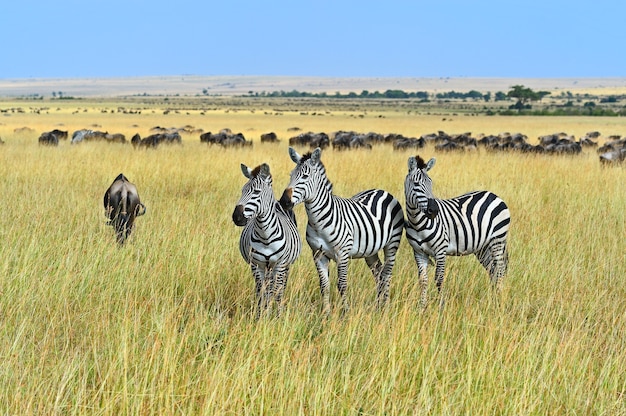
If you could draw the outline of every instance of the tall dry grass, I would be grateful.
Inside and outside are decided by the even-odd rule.
[[[69,111],[61,116],[23,114],[2,118],[0,135],[7,143],[0,147],[0,412],[6,414],[626,414],[626,170],[601,168],[593,151],[574,157],[485,153],[437,154],[429,147],[419,153],[439,158],[432,172],[435,194],[444,198],[478,188],[493,190],[507,202],[512,212],[509,271],[499,299],[491,292],[487,274],[473,257],[449,258],[444,288],[445,308],[438,309],[436,288],[431,284],[429,309],[420,314],[417,272],[409,245],[403,241],[393,275],[390,303],[384,311],[375,310],[375,285],[363,261],[352,261],[349,272],[350,314],[340,318],[335,286],[331,292],[336,309],[328,320],[322,319],[317,275],[307,248],[294,266],[286,290],[284,316],[254,321],[253,278],[238,252],[239,230],[229,218],[244,181],[238,164],[270,163],[277,196],[287,183],[291,164],[285,143],[228,150],[203,146],[196,137],[184,136],[184,146],[134,152],[130,146],[89,143],[46,148],[35,144],[39,132],[55,128],[55,117],[71,130],[97,124],[110,131],[146,131],[151,125],[196,125],[212,131],[226,126],[250,136],[273,129],[284,139],[291,124],[313,131],[345,130],[424,133],[449,126],[434,117],[387,113],[385,117],[317,116],[214,113],[164,117],[158,113],[137,116],[102,114],[96,111],[72,115]],[[369,151],[323,152],[322,158],[337,194],[347,196],[369,187],[385,188],[402,200],[408,153],[381,146]],[[118,248],[103,215],[102,196],[114,177],[122,171],[136,184],[147,209],[126,247]],[[520,121],[543,134],[568,129],[575,123],[584,129],[615,133],[600,125],[617,120],[590,120],[466,118],[456,132],[480,129],[486,132],[523,130]],[[38,132],[20,136],[12,130],[25,124]],[[303,237],[306,220],[303,207],[296,208]],[[624,130],[623,120],[613,127]]]

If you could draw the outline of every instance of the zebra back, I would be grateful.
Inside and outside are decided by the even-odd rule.
[[[297,165],[291,173],[291,180],[281,199],[282,205],[291,206],[305,201],[308,216],[307,239],[312,249],[316,250],[320,248],[320,244],[326,245],[325,250],[346,253],[351,257],[367,257],[373,255],[393,241],[399,245],[404,226],[404,216],[402,207],[398,200],[386,191],[379,189],[364,190],[350,198],[343,198],[332,194],[332,184],[326,175],[326,170],[320,159],[321,151],[318,147],[314,152],[300,156],[290,147],[290,154]],[[329,257],[335,258],[336,254]]]

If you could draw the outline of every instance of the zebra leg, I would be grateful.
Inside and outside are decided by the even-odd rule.
[[[446,261],[446,257],[445,253],[437,253],[435,258],[436,264],[436,270],[435,274],[436,278],[436,283],[438,291],[441,292],[442,287],[444,278],[445,267]]]
[[[491,245],[489,245],[476,252],[475,254],[481,264],[490,275],[492,275],[492,258]]]
[[[383,273],[383,266],[377,254],[364,258],[369,267],[373,275],[377,288],[377,297],[378,307],[382,306],[381,304],[381,300],[384,295]]]
[[[414,257],[418,268],[419,276],[419,282],[421,291],[420,300],[420,308],[425,310],[427,303],[427,297],[428,281],[427,268],[429,260],[427,255],[421,252],[414,250]]]
[[[322,298],[323,306],[323,310],[326,315],[330,315],[330,306],[329,283],[329,258],[324,255],[319,249],[318,251],[314,252],[313,255],[314,260],[318,273],[320,284],[320,290]]]
[[[251,264],[251,268],[255,281],[255,295],[257,303],[256,312],[256,318],[259,320],[263,306],[263,290],[264,272],[255,264]]]
[[[490,245],[491,256],[494,260],[491,263],[490,276],[492,284],[496,289],[497,292],[500,292],[502,279],[506,272],[508,264],[508,254],[506,248],[506,241],[498,241]]]
[[[388,300],[389,296],[389,290],[392,276],[392,272],[395,262],[396,255],[400,240],[401,234],[398,238],[397,242],[393,241],[383,248],[384,256],[385,260],[380,274],[378,292],[379,306],[384,306]]]
[[[349,306],[347,300],[347,274],[349,262],[349,257],[345,255],[337,258],[337,267],[338,279],[337,284],[342,303],[342,311],[344,314],[348,312]]]
[[[275,298],[277,306],[277,315],[280,316],[282,312],[283,305],[282,300],[286,286],[290,267],[288,266],[278,266],[276,267],[274,280],[275,284]]]
[[[446,256],[445,252],[441,252],[436,254],[435,258],[436,268],[435,275],[436,283],[440,298],[439,309],[441,313],[445,304],[445,298],[442,292],[442,288],[444,277],[446,260]]]
[[[382,264],[377,254],[374,255],[369,257],[364,258],[366,259],[365,260],[372,273],[376,283],[378,284],[381,275],[382,269]]]
[[[270,312],[271,304],[273,297],[274,293],[275,281],[275,271],[267,265],[265,268],[264,279],[263,286],[264,284],[263,306],[264,312]]]

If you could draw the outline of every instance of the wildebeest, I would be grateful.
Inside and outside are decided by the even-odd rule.
[[[115,133],[111,134],[107,133],[104,138],[107,142],[116,143],[126,143],[126,136],[120,133]]]
[[[122,172],[115,179],[104,195],[104,201],[105,214],[109,220],[106,224],[114,227],[116,234],[117,242],[122,246],[130,235],[134,227],[135,218],[145,214],[147,208],[140,201],[136,186],[127,179]]]
[[[230,129],[223,129],[217,133],[206,132],[200,135],[200,141],[203,143],[211,144],[216,144],[220,145],[224,147],[252,146],[252,141],[248,141],[242,133],[233,134]]]
[[[289,145],[292,146],[298,145],[299,146],[308,146],[313,149],[317,148],[324,149],[330,145],[330,139],[327,133],[322,132],[318,133],[309,132],[305,133],[302,133],[289,139]]]
[[[611,151],[603,153],[599,155],[600,162],[604,165],[618,164],[622,163],[626,161],[626,148]]]
[[[597,149],[597,153],[604,153],[611,152],[617,150],[626,149],[626,138],[621,138],[618,136],[612,136],[612,140],[608,141],[602,146]]]
[[[410,138],[402,136],[398,138],[393,142],[393,150],[416,149],[423,148],[425,145],[425,140],[423,137],[417,138],[412,137]]]
[[[71,140],[71,144],[75,144],[84,141],[103,139],[106,139],[107,132],[96,131],[87,129],[82,129],[74,132]]]
[[[269,143],[274,143],[279,142],[278,138],[275,132],[268,132],[270,133],[265,133],[261,134],[260,138],[262,143],[268,142]]]
[[[68,138],[68,131],[62,131],[58,129],[55,129],[50,132],[50,133],[54,134],[59,140],[64,140]]]
[[[182,138],[178,132],[174,132],[170,133],[156,133],[149,136],[143,138],[138,134],[134,135],[131,140],[131,144],[135,147],[156,147],[162,144],[182,144]]]
[[[59,140],[57,136],[51,132],[43,132],[38,139],[38,143],[41,145],[53,146],[57,146],[59,144]]]
[[[362,148],[371,149],[372,147],[371,143],[372,139],[372,135],[375,133],[362,134],[352,131],[337,131],[331,141],[332,148],[336,150],[344,150],[349,149]]]

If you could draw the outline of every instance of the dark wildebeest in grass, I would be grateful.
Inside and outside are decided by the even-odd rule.
[[[43,132],[38,139],[38,143],[41,145],[52,146],[58,146],[59,142],[59,140],[57,136],[51,132]]]
[[[131,183],[121,172],[115,179],[104,195],[104,202],[105,214],[109,220],[106,225],[112,225],[115,229],[117,241],[122,246],[133,230],[135,218],[145,214],[147,208],[140,201],[136,186]]]
[[[55,129],[51,131],[49,132],[53,134],[60,140],[64,140],[68,139],[68,131],[62,131],[58,129]]]
[[[278,135],[274,132],[271,132],[267,133],[261,134],[260,138],[262,143],[275,143],[279,142]]]

